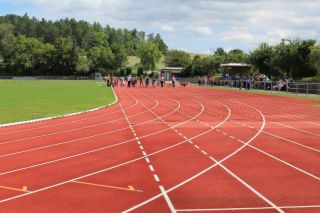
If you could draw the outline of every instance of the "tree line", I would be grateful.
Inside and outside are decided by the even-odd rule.
[[[137,68],[139,74],[156,69],[156,65],[162,56],[165,55],[165,65],[173,67],[184,67],[183,76],[211,76],[221,72],[220,65],[224,63],[245,63],[253,65],[253,73],[261,73],[270,76],[283,77],[285,74],[296,79],[307,77],[320,76],[320,47],[315,40],[308,40],[296,39],[292,40],[284,39],[277,44],[273,45],[262,43],[256,48],[248,53],[239,49],[226,51],[222,48],[217,48],[214,53],[206,56],[192,55],[182,50],[170,50],[159,34],[147,34],[143,31],[114,28],[108,25],[104,27],[97,23],[91,24],[85,21],[78,21],[74,19],[63,19],[55,21],[31,18],[27,14],[23,16],[11,15],[0,16],[0,75],[89,75],[95,72],[100,72],[104,74],[116,74],[125,75],[132,72],[132,68],[127,66],[128,56],[140,56],[140,63]]]
[[[262,43],[255,49],[247,53],[239,49],[234,49],[227,52],[222,48],[217,48],[212,55],[204,56],[197,55],[193,56],[186,52],[178,50],[172,50],[168,51],[165,60],[167,66],[172,66],[185,67],[183,76],[213,76],[220,72],[220,65],[226,63],[244,63],[253,65],[252,75],[259,73],[264,74],[270,77],[283,77],[287,75],[292,78],[296,79],[300,79],[304,77],[309,77],[320,76],[320,47],[315,40],[306,40],[296,39],[294,40],[283,40],[279,43],[275,45],[270,45],[266,43]]]
[[[126,67],[128,56],[144,56],[146,52],[156,53],[156,59],[159,59],[158,55],[164,54],[168,51],[168,47],[159,34],[147,34],[143,31],[123,29],[117,29],[108,25],[104,27],[98,23],[91,24],[85,21],[78,21],[74,19],[63,19],[56,21],[48,21],[44,19],[39,20],[35,18],[30,18],[26,13],[24,16],[10,15],[0,16],[0,74],[15,75],[88,75],[94,72],[101,72],[107,74],[118,72]],[[148,63],[140,63],[148,69],[153,68],[152,64]]]

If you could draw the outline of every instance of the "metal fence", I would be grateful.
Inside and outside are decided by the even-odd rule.
[[[196,84],[200,86],[216,86],[232,88],[236,89],[253,90],[265,92],[276,93],[283,93],[300,95],[311,96],[320,98],[320,82],[294,82],[274,81],[270,81],[266,82],[262,81],[247,81],[225,80],[216,80],[212,82],[210,81],[205,82],[203,81],[199,81],[195,78],[181,78],[178,82],[187,82],[192,84]]]

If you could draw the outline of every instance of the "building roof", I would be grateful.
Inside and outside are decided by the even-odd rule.
[[[251,65],[250,64],[238,63],[228,63],[226,64],[221,64],[220,67],[251,67]]]
[[[182,70],[185,68],[181,67],[165,67],[160,70],[168,70],[166,71],[175,70]]]
[[[168,72],[178,74],[182,72],[183,72],[184,68],[182,67],[164,67],[166,68],[162,68],[161,71],[162,72]]]

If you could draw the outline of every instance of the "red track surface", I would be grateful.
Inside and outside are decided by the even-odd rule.
[[[133,88],[115,89],[120,102],[106,109],[65,118],[61,118],[37,123],[0,128],[0,212],[149,212],[187,211],[248,212],[320,212],[320,110],[307,106],[318,102],[281,97],[267,96],[214,89],[191,87],[179,88]],[[27,190],[21,190],[27,185]]]

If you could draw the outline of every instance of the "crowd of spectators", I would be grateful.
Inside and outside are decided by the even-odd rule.
[[[234,87],[236,88],[249,90],[253,88],[256,89],[270,90],[285,91],[289,85],[289,82],[287,78],[283,79],[276,79],[272,81],[269,77],[263,74],[259,74],[255,76],[244,75],[242,76],[239,75],[222,77],[220,78],[216,78],[212,76],[210,77],[204,76],[200,77],[202,76],[197,77],[197,82],[199,86],[203,85],[214,86],[225,86]]]
[[[104,77],[104,81],[106,82],[107,87],[116,87],[120,86],[121,87],[125,87],[127,84],[127,87],[146,87],[144,88],[153,87],[165,87],[166,83],[165,79],[163,75],[161,75],[158,77],[140,76],[135,76],[129,75],[125,77],[121,76],[122,77],[113,76],[108,76]],[[176,83],[176,77],[173,75],[171,79],[170,86],[175,87]]]

